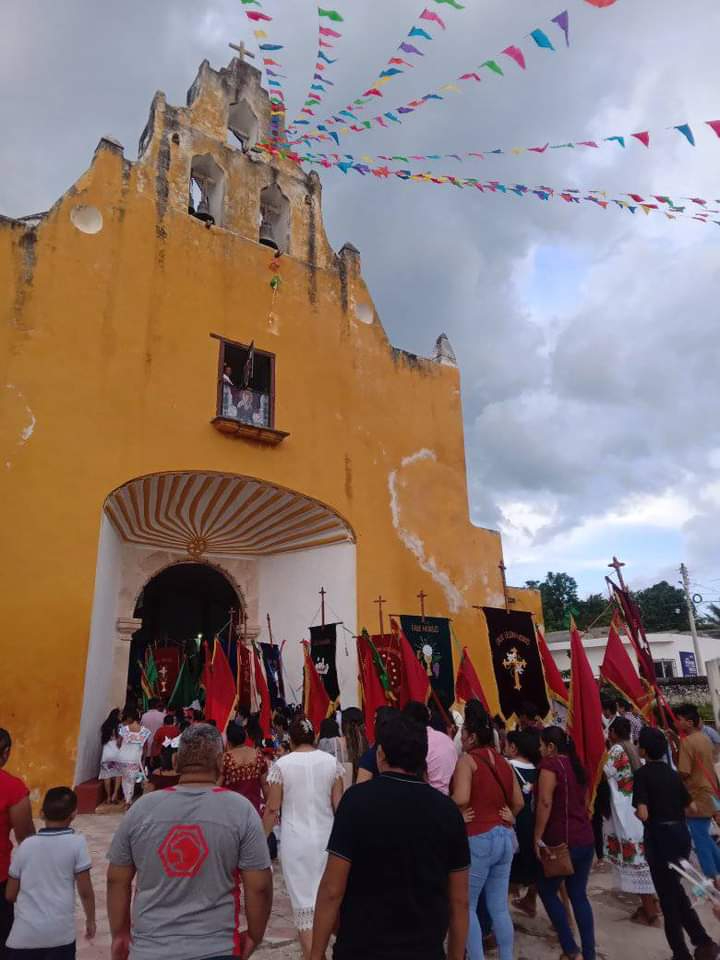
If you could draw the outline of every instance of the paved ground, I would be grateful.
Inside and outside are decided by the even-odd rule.
[[[616,896],[612,891],[611,874],[597,870],[592,876],[589,889],[595,915],[600,960],[618,960],[625,957],[636,957],[640,960],[667,960],[670,955],[661,928],[649,929],[631,924],[629,918],[636,905],[632,897]],[[91,945],[83,939],[82,912],[78,905],[78,960],[108,960],[110,939],[105,906],[105,857],[113,832],[121,814],[114,813],[107,815],[79,816],[74,826],[87,837],[93,861],[93,882],[96,890],[98,934]],[[290,904],[285,889],[279,866],[275,872],[275,896],[272,917],[265,943],[257,953],[258,960],[298,960],[301,952],[295,943]],[[514,913],[517,960],[557,960],[561,952],[546,917],[541,910],[535,921]],[[720,927],[704,906],[701,912],[708,931],[720,938]]]

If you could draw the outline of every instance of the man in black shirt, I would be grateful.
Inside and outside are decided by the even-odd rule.
[[[445,960],[444,941],[448,935],[448,960],[463,960],[468,927],[468,875],[470,856],[464,820],[454,802],[421,780],[417,772],[423,768],[427,751],[427,730],[404,715],[395,715],[382,725],[378,737],[377,758],[380,776],[350,789],[340,803],[328,847],[329,859],[316,902],[311,960],[325,960],[327,944],[340,916],[334,960]]]
[[[691,803],[691,798],[679,775],[664,760],[667,750],[667,742],[663,733],[656,728],[644,727],[640,733],[639,740],[640,753],[647,763],[635,772],[633,802],[638,816],[645,826],[645,853],[663,914],[666,939],[673,952],[673,960],[693,960],[684,936],[685,930],[695,948],[695,960],[715,960],[720,954],[719,949],[706,932],[684,889],[680,875],[669,866],[689,857],[691,848],[690,836],[685,817],[685,810]]]

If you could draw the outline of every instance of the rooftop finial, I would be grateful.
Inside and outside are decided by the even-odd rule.
[[[433,360],[438,363],[450,366],[457,366],[457,360],[453,349],[446,334],[444,333],[437,338],[434,351]]]

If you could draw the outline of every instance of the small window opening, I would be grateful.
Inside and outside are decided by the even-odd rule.
[[[260,200],[260,215],[259,242],[283,253],[288,252],[290,227],[290,205],[288,200],[275,184],[261,191]]]
[[[218,415],[254,426],[274,428],[274,355],[255,349],[254,344],[247,346],[221,341],[220,352],[220,368],[221,372],[219,388]]]
[[[259,137],[259,122],[256,115],[245,100],[240,100],[230,106],[228,117],[228,144],[235,147],[239,145],[243,152],[248,152],[257,144]]]
[[[223,219],[225,184],[225,173],[209,154],[193,158],[190,177],[188,211],[191,215],[209,224],[222,225]]]
[[[675,660],[657,660],[654,662],[656,678],[661,679],[673,679],[675,676]]]

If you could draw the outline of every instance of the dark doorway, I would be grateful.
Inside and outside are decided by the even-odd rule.
[[[137,601],[134,616],[142,620],[142,627],[133,634],[128,675],[128,694],[138,696],[141,685],[140,664],[144,663],[147,647],[177,647],[180,661],[186,655],[197,660],[202,659],[202,641],[210,641],[216,634],[223,640],[227,639],[231,611],[240,609],[240,601],[234,588],[223,574],[214,568],[202,563],[184,563],[167,568],[147,583]]]

